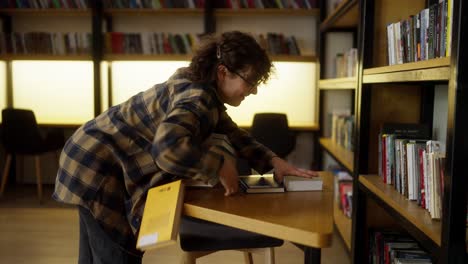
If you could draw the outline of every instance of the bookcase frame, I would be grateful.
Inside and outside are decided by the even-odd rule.
[[[325,120],[323,114],[326,110],[324,106],[325,92],[333,90],[352,90],[350,98],[351,110],[352,115],[356,112],[356,99],[357,76],[353,77],[339,78],[325,78],[325,68],[331,65],[326,65],[325,52],[327,47],[325,34],[332,32],[344,32],[353,34],[353,47],[357,47],[359,18],[359,0],[343,0],[330,15],[326,16],[326,12],[321,12],[320,21],[320,30],[318,33],[318,53],[320,57],[320,78],[318,82],[319,114],[319,122],[321,130],[319,142],[319,146],[316,150],[316,154],[319,158],[320,169],[323,170],[323,150],[327,153],[345,170],[352,175],[354,170],[354,152],[346,149],[334,142],[324,134],[324,125]],[[334,220],[335,226],[338,231],[348,250],[350,251],[352,247],[352,220],[345,216],[335,201],[334,214]],[[327,0],[321,0],[320,3],[321,10],[325,10]]]
[[[453,0],[451,57],[384,67],[382,55],[376,52],[383,47],[375,47],[376,43],[382,44],[384,40],[378,36],[379,27],[383,26],[376,19],[387,15],[397,20],[398,15],[405,16],[409,12],[415,12],[399,7],[401,14],[376,13],[377,8],[389,1],[383,0],[360,0],[360,27],[358,50],[358,78],[356,124],[357,141],[354,162],[352,259],[353,263],[368,263],[368,229],[376,227],[391,227],[404,230],[414,237],[424,249],[428,251],[435,263],[467,263],[466,240],[467,181],[463,159],[468,156],[468,146],[466,142],[468,113],[467,76],[465,72],[468,62],[468,53],[464,46],[468,42],[467,31],[468,11],[462,0]],[[444,182],[443,213],[440,221],[432,220],[426,211],[420,208],[413,202],[407,200],[390,186],[384,184],[376,173],[376,146],[377,137],[373,140],[378,123],[394,121],[427,123],[432,127],[432,114],[434,103],[434,84],[448,84],[448,104],[446,154],[446,168]],[[379,109],[375,105],[381,102],[382,98],[410,98]],[[427,6],[436,1],[415,1],[415,10],[421,5]],[[387,216],[386,220],[376,217],[377,212],[382,212]],[[398,5],[404,2],[397,1],[394,5]],[[387,12],[395,12],[389,8]]]

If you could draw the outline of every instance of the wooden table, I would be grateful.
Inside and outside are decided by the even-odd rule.
[[[238,194],[228,197],[224,197],[224,188],[188,190],[186,193],[184,207],[184,214],[189,216],[238,228],[289,241],[299,245],[305,251],[305,263],[320,263],[321,248],[331,247],[333,228],[333,176],[327,172],[321,172],[324,182],[324,189],[320,192],[293,192],[262,194]]]

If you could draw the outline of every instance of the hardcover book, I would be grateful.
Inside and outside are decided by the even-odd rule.
[[[247,193],[267,193],[284,192],[285,190],[283,185],[275,181],[273,174],[265,174],[263,175],[255,175],[239,176],[240,187]]]
[[[320,177],[307,178],[295,176],[285,176],[284,179],[284,185],[286,190],[289,191],[319,191],[323,189],[323,181],[322,177],[318,176]]]
[[[180,180],[152,188],[148,192],[140,229],[138,236],[137,247],[138,249],[145,250],[152,248],[156,248],[173,244],[177,242],[177,238],[180,220],[183,204],[184,186],[181,180]]]

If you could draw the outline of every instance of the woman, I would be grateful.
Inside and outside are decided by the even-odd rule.
[[[255,170],[262,173],[274,168],[278,182],[287,174],[308,177],[316,176],[316,172],[296,168],[278,157],[271,151],[256,141],[246,132],[238,128],[226,113],[225,103],[237,107],[249,94],[256,94],[258,84],[268,81],[272,68],[272,64],[266,53],[249,34],[234,31],[225,33],[218,37],[207,38],[195,53],[189,67],[179,69],[168,80],[134,96],[127,101],[108,110],[79,128],[67,142],[62,153],[53,197],[59,201],[78,205],[80,218],[80,238],[79,263],[141,263],[143,253],[136,249],[136,234],[140,225],[147,192],[152,187],[181,178],[189,178],[212,183],[220,181],[225,190],[225,196],[238,192],[238,175],[234,159],[226,158],[218,146],[205,147],[204,142],[214,133],[225,134],[239,156],[246,159]]]

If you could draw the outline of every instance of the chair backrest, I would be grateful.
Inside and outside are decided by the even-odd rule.
[[[294,134],[290,131],[286,114],[278,113],[258,113],[254,115],[253,123],[251,129],[251,134],[255,139],[269,148],[279,156],[283,158],[290,154],[294,148],[296,140]]]
[[[33,111],[24,109],[19,109],[7,108],[2,110],[2,138],[3,144],[8,152],[23,154],[35,154],[43,142]]]

